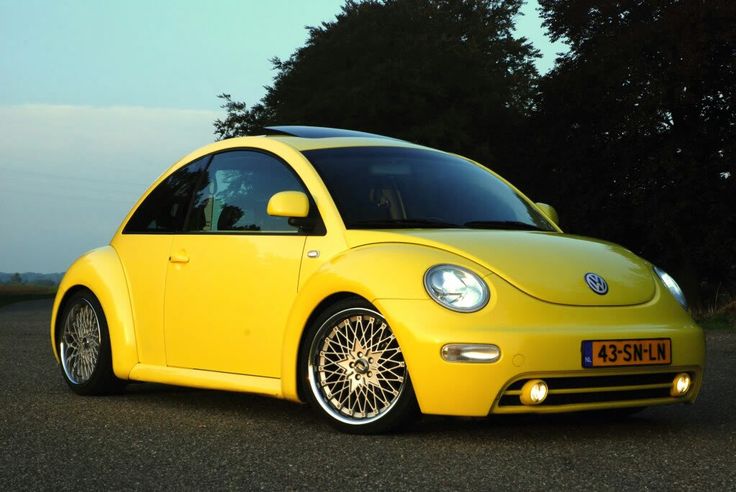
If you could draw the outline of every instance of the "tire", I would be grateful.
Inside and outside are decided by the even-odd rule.
[[[92,292],[85,290],[76,292],[65,303],[60,320],[60,329],[57,339],[57,345],[62,375],[65,381],[74,392],[81,395],[98,395],[119,392],[124,386],[124,382],[115,377],[112,368],[112,359],[108,328],[105,316],[99,301]]]
[[[336,303],[320,315],[308,329],[302,344],[299,361],[299,371],[304,396],[311,406],[333,426],[340,431],[357,434],[377,434],[397,430],[415,419],[418,414],[418,407],[408,371],[400,347],[385,319],[365,299],[351,298]]]

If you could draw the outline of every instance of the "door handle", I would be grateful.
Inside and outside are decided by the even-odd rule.
[[[190,260],[188,256],[181,254],[177,255],[171,255],[168,260],[172,263],[188,263]]]

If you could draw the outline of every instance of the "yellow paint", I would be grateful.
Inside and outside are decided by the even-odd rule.
[[[666,337],[672,339],[672,365],[666,370],[695,372],[695,386],[685,399],[693,401],[699,390],[704,362],[704,334],[653,274],[651,265],[625,249],[609,243],[552,232],[462,230],[346,231],[332,199],[315,170],[299,151],[310,149],[355,146],[419,146],[393,140],[344,138],[244,137],[214,143],[187,155],[156,180],[128,215],[108,246],[86,253],[70,267],[60,286],[52,314],[51,335],[53,341],[61,303],[73,288],[86,287],[99,298],[109,325],[115,373],[119,378],[225,390],[248,391],[297,400],[297,354],[308,319],[320,303],[334,294],[347,293],[368,299],[386,317],[402,348],[421,409],[426,413],[454,415],[485,415],[490,412],[550,411],[546,409],[497,409],[495,405],[501,390],[518,378],[591,374],[632,374],[652,372],[646,368],[581,369],[581,340]],[[156,185],[181,166],[209,153],[236,148],[262,149],[276,155],[293,167],[304,183],[325,224],[326,235],[196,234],[158,235],[122,234],[122,228],[134,210]],[[423,288],[423,275],[429,267],[442,263],[456,264],[476,272],[489,284],[490,302],[476,313],[453,313],[431,300]],[[440,348],[447,343],[493,343],[501,348],[501,359],[491,364],[449,363],[440,358]],[[604,276],[609,284],[609,294],[600,297],[587,288],[581,278],[588,271]],[[559,410],[623,406],[618,403],[568,406]],[[292,196],[283,207],[296,209]]]
[[[282,191],[272,196],[269,200],[267,207],[267,213],[272,216],[287,217],[307,217],[309,210],[309,205],[307,196],[303,193],[298,191]]]
[[[154,365],[138,364],[131,369],[130,378],[137,381],[152,382],[209,389],[255,393],[276,397],[281,397],[281,385],[279,379],[192,369],[173,368]]]
[[[538,202],[535,204],[539,210],[550,220],[555,224],[559,226],[559,217],[557,212],[555,208],[551,205],[544,203]]]
[[[134,361],[149,364],[166,365],[163,324],[164,316],[164,294],[168,261],[173,235],[116,235],[111,244],[120,259],[126,277],[127,293],[130,300],[133,320],[133,331],[139,358]],[[92,291],[97,292],[96,286]]]
[[[640,367],[621,369],[581,369],[581,341],[595,339],[650,338],[672,338],[672,365],[666,370],[676,372],[693,367],[701,380],[704,354],[704,339],[702,331],[679,306],[673,298],[659,286],[652,300],[639,306],[621,307],[592,307],[584,308],[543,303],[520,291],[496,275],[491,274],[485,278],[491,289],[492,302],[480,311],[460,317],[429,300],[378,300],[375,305],[387,318],[402,348],[409,345],[412,349],[404,354],[423,413],[479,416],[488,414],[501,390],[510,382],[521,377],[564,376],[587,374],[621,374],[646,373],[663,369]],[[501,349],[501,359],[493,364],[461,364],[445,362],[439,356],[440,347],[447,343],[493,343]],[[523,364],[513,364],[519,354],[523,356]],[[580,405],[572,405],[568,410],[581,409]],[[698,392],[693,391],[689,396],[693,400]]]
[[[130,301],[128,294],[126,278],[117,254],[112,247],[106,246],[91,251],[79,258],[70,266],[60,284],[52,310],[51,325],[51,338],[54,355],[58,363],[59,358],[56,342],[56,321],[62,307],[61,304],[65,297],[76,288],[85,288],[93,291],[102,306],[109,328],[113,362],[113,369],[116,376],[127,380],[130,369],[139,361],[136,344],[134,325]]]
[[[297,294],[297,280],[305,236],[240,235],[182,235],[174,237],[171,253],[189,257],[189,263],[169,263],[166,285],[164,323],[167,366],[213,370],[223,372],[273,377],[279,377],[281,365],[278,356],[281,347],[283,330],[290,309]]]
[[[538,299],[559,304],[582,305],[634,305],[648,301],[654,295],[654,280],[651,270],[651,266],[620,246],[593,239],[555,233],[505,230],[464,230],[427,229],[401,232],[352,230],[347,232],[348,242],[354,246],[370,242],[408,242],[430,246],[449,251],[469,259],[493,271],[517,287]],[[586,272],[593,272],[605,277],[609,285],[609,292],[604,296],[597,295],[582,281]]]

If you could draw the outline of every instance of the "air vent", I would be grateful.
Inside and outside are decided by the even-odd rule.
[[[574,405],[581,409],[588,405],[616,402],[632,404],[638,401],[646,401],[652,403],[658,400],[662,402],[678,400],[670,394],[673,379],[678,374],[673,372],[657,372],[659,373],[616,375],[556,377],[538,375],[514,381],[506,387],[496,405],[495,412],[500,413],[522,411],[537,411],[543,408],[563,410],[565,406]],[[548,395],[543,403],[532,408],[525,406],[520,397],[525,383],[535,378],[543,379],[548,387]],[[694,380],[696,374],[688,373]]]

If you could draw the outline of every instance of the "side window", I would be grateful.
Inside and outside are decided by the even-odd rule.
[[[282,191],[306,191],[292,171],[278,159],[270,155],[255,151],[239,150],[214,155],[206,174],[206,178],[195,195],[187,229],[191,232],[228,232],[299,233],[299,228],[289,224],[288,218],[269,216],[266,211],[268,201],[273,194]]]
[[[182,232],[188,207],[198,182],[206,166],[209,156],[205,156],[183,167],[172,174],[156,187],[135,211],[123,230],[123,234],[142,234]]]

